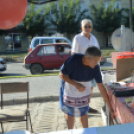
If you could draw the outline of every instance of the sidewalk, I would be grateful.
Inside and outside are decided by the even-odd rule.
[[[60,80],[59,76],[44,76],[42,77],[30,77],[22,78],[16,79],[18,78],[6,79],[0,80],[0,82],[23,82],[28,81],[29,83],[29,87],[30,93],[29,91],[30,102],[34,102],[47,101],[58,101],[59,99]],[[4,99],[5,103],[9,105],[22,103],[26,103],[26,94],[24,93],[20,93],[22,94],[16,93],[18,94],[6,94],[4,95]],[[100,93],[97,87],[94,89],[93,97],[96,96],[100,96]]]
[[[65,120],[65,116],[61,110],[59,108],[59,102],[57,101],[54,102],[50,101],[49,102],[31,103],[30,102],[30,107],[31,117],[33,128],[34,133],[40,133],[56,131],[65,130],[67,129],[66,121]],[[93,97],[91,100],[90,106],[98,110],[100,112],[97,114],[88,114],[88,119],[89,127],[95,127],[104,126],[101,116],[100,111],[101,107],[103,107],[104,103],[103,99],[100,97]],[[15,130],[26,130],[26,122],[19,122],[19,123],[14,122],[12,123],[4,123],[4,128],[5,132],[7,132]],[[79,120],[79,118],[76,118],[74,127],[75,129],[82,128],[81,124]],[[7,108],[11,108],[13,106],[6,106]],[[27,106],[24,104],[20,105],[18,106]],[[30,124],[29,126],[29,131],[30,129]],[[1,133],[1,128],[0,131]]]

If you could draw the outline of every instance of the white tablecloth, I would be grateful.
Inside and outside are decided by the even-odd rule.
[[[5,133],[3,134],[31,134],[31,133],[25,130],[15,130],[17,131],[13,131]]]
[[[45,133],[40,133],[43,134],[134,134],[134,123],[128,123],[130,124],[115,125],[111,126],[99,127],[94,128],[78,129],[68,130],[64,131]]]
[[[39,133],[42,134],[97,134],[96,129],[97,128],[87,128],[83,129],[76,129],[63,131],[56,132],[44,133]]]
[[[128,124],[116,125],[112,126],[100,127],[93,128],[77,129],[70,130],[60,131],[55,132],[43,133],[36,133],[39,134],[134,134],[134,123],[130,123]],[[4,134],[31,134],[30,132],[22,130],[18,131],[14,131],[6,133]]]

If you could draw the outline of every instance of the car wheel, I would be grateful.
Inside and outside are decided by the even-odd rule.
[[[42,65],[40,64],[33,64],[32,66],[31,64],[30,70],[31,74],[39,74],[43,73],[44,69]]]

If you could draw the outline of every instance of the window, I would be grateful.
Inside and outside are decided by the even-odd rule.
[[[36,47],[39,43],[39,39],[36,39],[33,46]]]
[[[41,44],[49,44],[53,43],[53,39],[42,39],[41,42]]]
[[[38,51],[37,55],[39,56],[43,56],[44,54],[44,47],[41,47]]]
[[[56,14],[54,13],[58,11],[54,11],[57,10],[57,4],[55,4],[56,8],[56,9],[52,7],[51,8],[50,14]]]
[[[52,13],[50,14],[52,14],[56,13],[55,12],[54,8],[53,10],[52,8],[50,12]]]
[[[116,1],[115,4],[115,6],[114,7],[118,9],[121,9],[121,5],[120,1]]]
[[[71,51],[69,46],[61,45],[57,45],[57,48],[60,55],[69,54],[70,54]]]
[[[44,49],[45,54],[56,54],[55,46],[45,46],[45,51]]]
[[[76,13],[80,14],[82,11],[83,10],[85,9],[85,3],[84,2],[86,1],[81,0],[79,3],[79,7],[77,7],[81,10]]]
[[[68,12],[69,10],[70,9],[66,6],[64,6],[64,12]]]
[[[56,39],[56,41],[55,39],[56,43],[66,43],[70,45],[71,45],[70,42],[66,41],[68,40],[62,39]]]
[[[56,39],[56,43],[68,43],[66,40],[62,39]]]
[[[121,9],[121,2],[119,1],[115,1],[115,3],[114,8]],[[106,1],[108,2],[105,2],[105,8],[108,8],[108,6],[110,3],[110,1]]]
[[[55,46],[44,46],[40,48],[37,54],[38,56],[49,55],[56,55],[57,54],[55,48]]]

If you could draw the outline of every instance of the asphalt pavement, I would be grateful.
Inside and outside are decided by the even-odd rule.
[[[22,76],[31,75],[30,70],[28,70],[23,67],[23,63],[11,62],[7,62],[7,70],[1,73],[0,72],[0,77],[9,76]],[[107,62],[102,65],[101,68],[102,69],[112,69],[113,68],[112,59],[111,58],[107,58]],[[45,70],[44,73],[59,72],[59,70]]]

